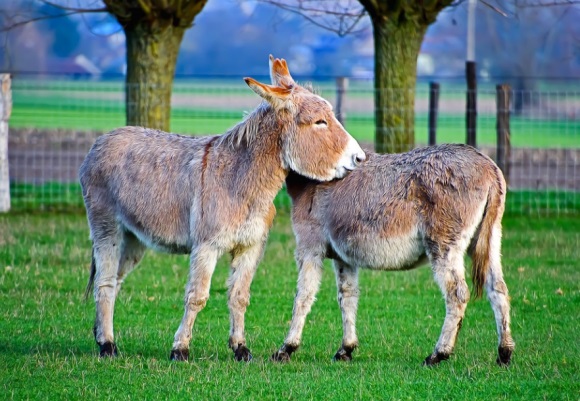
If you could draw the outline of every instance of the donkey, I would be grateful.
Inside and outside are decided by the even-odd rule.
[[[187,360],[194,321],[208,300],[211,279],[218,258],[227,251],[231,256],[231,270],[228,282],[228,305],[230,313],[229,345],[236,359],[247,361],[253,357],[246,345],[244,329],[244,315],[250,299],[250,284],[263,252],[268,233],[276,212],[273,201],[290,171],[321,181],[340,179],[365,160],[365,153],[334,116],[330,103],[295,83],[290,74],[285,61],[270,56],[270,75],[285,82],[279,85],[267,85],[245,77],[246,84],[263,99],[262,103],[242,121],[221,136],[187,137],[140,127],[122,127],[98,138],[81,165],[79,175],[93,244],[91,270],[87,294],[93,286],[96,305],[95,339],[100,349],[100,356],[115,356],[118,352],[113,333],[113,317],[115,300],[127,275],[140,261],[147,247],[164,252],[190,254],[190,268],[185,294],[185,312],[175,336],[170,356],[171,360]]]
[[[296,240],[296,259],[299,271],[297,290],[290,329],[282,347],[271,357],[278,361],[288,361],[300,344],[304,324],[320,285],[323,260],[328,257],[333,260],[343,325],[342,346],[334,356],[334,360],[351,360],[353,351],[358,345],[355,324],[359,294],[358,269],[364,267],[375,270],[405,270],[414,268],[428,260],[445,300],[446,314],[441,334],[433,352],[424,361],[424,365],[434,365],[449,358],[452,353],[470,295],[465,279],[464,255],[467,251],[472,260],[472,276],[475,297],[481,296],[484,287],[494,312],[499,340],[497,364],[508,365],[515,345],[511,335],[508,291],[503,278],[500,253],[501,239],[501,221],[505,205],[506,184],[502,173],[492,160],[470,146],[453,144],[415,149],[407,153],[382,155],[367,153],[367,161],[341,181],[321,182],[293,173],[286,178],[287,189],[292,199],[292,222]]]

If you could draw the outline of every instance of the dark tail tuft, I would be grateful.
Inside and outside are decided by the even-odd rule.
[[[90,275],[88,283],[86,288],[84,297],[85,301],[87,301],[90,294],[93,289],[95,276],[96,272],[96,266],[94,254],[94,249],[92,253],[91,268]]]

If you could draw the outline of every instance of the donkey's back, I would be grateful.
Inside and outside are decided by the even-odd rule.
[[[392,270],[411,268],[421,261],[423,255],[435,258],[450,257],[449,252],[465,252],[482,220],[485,210],[493,215],[491,221],[501,220],[505,199],[505,182],[501,173],[493,161],[475,149],[464,145],[450,144],[417,149],[407,153],[390,155],[372,154],[362,169],[353,172],[347,180],[333,183],[321,194],[320,219],[328,236],[329,246],[346,262],[353,265]]]
[[[81,166],[79,174],[81,184],[84,189],[92,192],[88,198],[87,211],[92,222],[91,228],[110,227],[113,219],[126,229],[134,234],[144,243],[154,248],[168,252],[189,253],[191,249],[189,215],[202,186],[200,184],[204,151],[214,137],[188,137],[140,127],[122,127],[98,138]],[[158,209],[163,204],[163,210]]]

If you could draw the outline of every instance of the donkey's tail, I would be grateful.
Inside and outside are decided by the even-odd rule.
[[[496,174],[496,178],[492,183],[489,190],[486,204],[478,232],[472,240],[471,248],[472,268],[472,278],[475,298],[481,297],[483,293],[483,289],[490,264],[491,252],[491,243],[493,235],[502,235],[494,232],[494,226],[499,225],[501,221],[505,207],[506,185],[503,175],[499,168],[495,166]]]
[[[89,280],[86,288],[85,291],[84,298],[86,302],[93,288],[96,271],[96,266],[94,254],[94,249],[92,252],[91,268]]]

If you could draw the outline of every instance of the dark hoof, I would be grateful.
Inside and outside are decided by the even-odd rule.
[[[187,349],[173,349],[170,356],[170,360],[175,361],[188,361],[189,354],[189,350]]]
[[[332,359],[335,361],[351,361],[352,359],[352,353],[354,349],[355,348],[348,348],[342,347],[344,348],[339,349]]]
[[[111,342],[105,342],[103,345],[99,344],[100,350],[100,357],[116,357],[118,354],[118,350],[116,344]]]
[[[292,353],[294,353],[298,348],[298,346],[288,345],[290,344],[284,344],[278,351],[273,354],[271,358],[273,361],[282,362],[289,362],[291,358]]]
[[[237,349],[234,352],[235,357],[236,361],[244,361],[248,362],[252,360],[252,356],[250,351],[247,347],[243,345],[239,345]]]
[[[423,363],[423,366],[434,366],[438,364],[442,361],[449,359],[449,354],[439,353],[434,353],[426,358]]]
[[[288,362],[291,360],[291,356],[289,353],[282,350],[277,350],[271,357],[272,361],[281,362]]]
[[[512,349],[504,347],[498,347],[498,356],[496,360],[496,363],[500,366],[509,366],[511,361]]]

